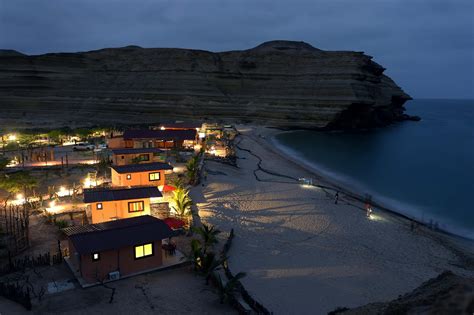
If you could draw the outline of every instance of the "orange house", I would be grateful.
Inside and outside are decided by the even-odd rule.
[[[140,187],[124,187],[102,188],[84,189],[84,201],[88,206],[92,215],[92,223],[98,223],[150,214],[150,208],[151,198],[160,198],[163,196],[156,186],[142,186]]]
[[[115,186],[141,186],[143,185],[164,186],[166,182],[166,178],[165,177],[167,173],[172,173],[173,168],[169,163],[156,162],[149,163],[126,165],[115,165],[111,167],[112,185]]]
[[[70,227],[63,230],[67,237],[70,255],[65,260],[82,286],[86,286],[119,279],[119,278],[149,271],[159,268],[163,263],[162,240],[173,236],[172,230],[161,220],[148,215],[92,225]]]
[[[118,149],[112,149],[113,156],[112,160],[114,165],[123,165],[143,163],[159,162],[163,160],[162,159],[159,154],[164,152],[163,150],[156,148],[122,148]]]

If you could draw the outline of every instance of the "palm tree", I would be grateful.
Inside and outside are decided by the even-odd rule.
[[[176,213],[178,217],[182,219],[187,218],[191,215],[191,207],[193,203],[191,198],[189,196],[189,191],[183,188],[179,187],[173,191],[173,196],[172,201],[173,199],[174,204],[172,207]]]
[[[214,244],[218,243],[217,236],[221,231],[210,225],[202,224],[202,226],[193,229],[194,231],[200,235],[203,241],[203,253],[205,254],[209,248],[211,248]]]
[[[233,298],[238,286],[240,283],[240,279],[246,276],[245,272],[240,272],[230,279],[224,284],[219,274],[217,273],[213,273],[213,277],[217,288],[220,299],[220,303],[223,304],[224,302],[228,302]]]
[[[190,159],[186,165],[187,171],[187,175],[189,182],[189,184],[193,185],[197,184],[199,157],[197,154]]]
[[[201,258],[201,268],[199,271],[204,275],[206,283],[206,285],[208,285],[213,273],[218,270],[222,268],[224,261],[226,261],[227,257],[223,257],[217,258],[215,253],[211,252],[210,252],[203,254]]]

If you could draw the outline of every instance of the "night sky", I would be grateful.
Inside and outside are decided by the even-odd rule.
[[[363,51],[374,57],[375,61],[387,68],[386,72],[407,92],[415,98],[474,98],[474,0],[347,0],[308,1],[248,0],[172,0],[168,1],[104,0],[71,1],[66,0],[0,0],[0,48],[17,50],[29,54],[82,51],[130,45],[138,45],[142,47],[174,47],[202,49],[216,51],[247,49],[269,40],[280,39],[304,41],[318,48],[328,50],[350,50]]]

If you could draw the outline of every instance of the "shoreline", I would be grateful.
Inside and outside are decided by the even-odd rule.
[[[364,193],[359,192],[357,187],[346,184],[341,182],[327,174],[324,174],[313,166],[308,164],[304,158],[299,158],[292,155],[284,149],[280,143],[275,139],[276,136],[283,133],[293,132],[296,130],[282,130],[266,127],[248,126],[256,131],[258,130],[259,135],[247,136],[285,160],[313,175],[318,182],[330,189],[341,192],[348,197],[361,204],[353,206],[365,211],[364,204],[365,200]],[[440,228],[436,229],[430,228],[428,222],[424,222],[394,209],[390,207],[382,202],[372,199],[371,205],[379,210],[381,210],[395,218],[412,222],[425,228],[427,232],[431,232],[434,236],[449,237],[449,240],[455,243],[456,247],[460,245],[463,248],[467,247],[471,252],[472,258],[474,261],[474,239]]]
[[[462,242],[453,242],[454,238],[442,233],[437,233],[421,226],[417,229],[410,229],[410,220],[394,213],[386,211],[376,211],[370,219],[365,216],[364,203],[340,190],[339,203],[335,203],[333,190],[340,188],[327,178],[318,174],[278,151],[272,143],[267,140],[280,131],[252,125],[238,125],[239,136],[236,140],[237,167],[211,160],[205,162],[206,176],[202,185],[192,190],[192,197],[196,204],[201,220],[223,231],[234,229],[235,236],[232,248],[229,253],[229,264],[233,271],[248,274],[241,282],[251,295],[268,309],[276,314],[298,313],[302,314],[327,313],[338,307],[356,307],[375,302],[390,301],[416,288],[422,283],[437,276],[446,269],[465,277],[472,277],[474,270],[473,249],[463,250]],[[304,186],[297,180],[302,177],[315,179],[318,186]]]

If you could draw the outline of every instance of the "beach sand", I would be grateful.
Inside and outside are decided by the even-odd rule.
[[[414,289],[424,281],[436,276],[444,270],[451,270],[459,275],[474,276],[474,267],[466,257],[470,257],[464,248],[453,247],[450,237],[420,227],[412,231],[410,220],[376,209],[372,219],[368,219],[361,204],[341,193],[338,204],[334,204],[334,190],[311,187],[304,187],[293,179],[268,174],[257,169],[259,160],[254,154],[262,159],[261,168],[295,178],[305,177],[318,178],[318,175],[291,161],[275,150],[269,138],[279,131],[260,127],[239,126],[241,134],[238,138],[238,168],[211,161],[206,161],[207,179],[202,186],[195,187],[191,194],[197,204],[202,221],[215,225],[223,231],[229,232],[232,227],[235,232],[235,239],[229,254],[230,267],[233,273],[244,271],[248,275],[241,281],[252,296],[276,314],[324,314],[340,306],[353,307],[372,302],[390,300]],[[329,184],[319,177],[318,183]]]

